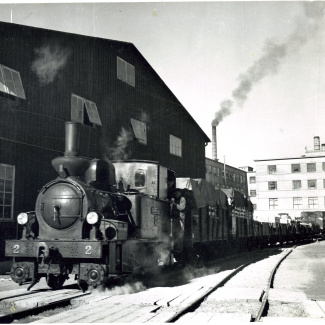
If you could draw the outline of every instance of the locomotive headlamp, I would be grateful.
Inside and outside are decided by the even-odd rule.
[[[93,224],[97,223],[99,219],[99,215],[95,212],[89,212],[87,215],[86,219],[89,224]]]
[[[17,222],[21,225],[23,225],[27,223],[28,221],[28,214],[26,213],[20,213],[17,218]]]

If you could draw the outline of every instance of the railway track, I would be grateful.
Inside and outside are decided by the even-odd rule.
[[[267,255],[284,256],[285,252],[278,254],[279,250],[274,250],[275,253],[270,253],[270,251],[264,250],[242,256],[241,257],[242,262],[238,263],[238,257],[227,259],[225,263],[226,267],[218,269],[218,273],[204,274],[197,276],[199,271],[185,268],[169,274],[168,277],[176,277],[189,278],[181,285],[155,286],[145,290],[131,294],[118,294],[112,291],[101,292],[84,295],[80,292],[72,292],[66,293],[61,292],[60,297],[61,303],[65,300],[69,308],[53,315],[45,312],[39,313],[33,308],[43,308],[40,305],[32,306],[29,313],[38,314],[28,319],[27,323],[83,323],[104,322],[108,323],[117,322],[121,323],[164,322],[170,322],[181,321],[187,315],[199,314],[193,310],[204,304],[207,298],[218,288],[223,287],[238,274],[251,265],[259,260],[263,260]],[[49,291],[42,291],[37,298],[35,295],[33,299],[39,301],[43,295],[50,297]],[[14,319],[18,312],[23,312],[17,310],[9,316]],[[50,304],[58,304],[53,295]],[[13,306],[8,301],[7,309]],[[189,273],[192,271],[196,273],[195,277]],[[19,307],[16,301],[14,308]],[[13,302],[17,298],[11,297]],[[73,294],[79,295],[73,298]],[[45,300],[41,303],[45,306]],[[24,323],[27,321],[23,320],[20,322]],[[202,311],[205,315],[208,312]],[[25,314],[28,314],[25,309]]]
[[[212,322],[224,320],[229,320],[249,322],[261,322],[262,316],[266,316],[268,305],[268,298],[275,274],[282,261],[291,253],[293,248],[288,249],[284,249],[282,253],[263,260],[258,262],[258,268],[255,263],[251,263],[243,270],[226,281],[223,286],[219,287],[204,300],[194,311],[187,313],[183,317],[178,317],[177,322],[196,322],[199,320],[202,322]]]
[[[28,294],[16,297],[11,297],[6,303],[7,311],[14,306],[15,310],[0,319],[12,320],[18,315],[28,314],[27,310],[19,310],[19,301],[43,301],[35,306],[31,303],[30,313],[37,314],[28,319],[27,323],[89,323],[100,322],[109,323],[180,322],[212,322],[223,320],[233,320],[251,322],[265,321],[267,312],[270,291],[276,270],[284,259],[291,253],[294,248],[263,250],[254,254],[247,254],[240,265],[230,266],[236,258],[227,259],[227,267],[219,269],[217,273],[205,274],[195,278],[190,275],[183,285],[156,286],[143,290],[139,287],[137,291],[133,289],[138,285],[134,283],[133,288],[124,287],[125,292],[115,292],[111,290],[103,292],[83,293],[75,289],[65,289],[65,292],[61,291],[39,290],[28,298]],[[61,310],[52,315],[45,312],[39,313],[44,306],[58,305],[64,303],[70,308]],[[167,276],[172,277],[183,276],[191,270],[175,270],[175,274]],[[129,289],[136,293],[131,294]]]

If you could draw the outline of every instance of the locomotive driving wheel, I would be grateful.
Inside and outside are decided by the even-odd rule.
[[[12,266],[11,271],[11,278],[12,278],[14,282],[21,284],[29,280],[30,278],[30,272],[28,266],[24,263],[16,263]]]
[[[55,290],[60,289],[63,285],[66,279],[64,275],[62,274],[55,275],[53,274],[48,274],[46,279],[48,286]]]

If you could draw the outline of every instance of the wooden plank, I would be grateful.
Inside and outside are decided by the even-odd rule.
[[[134,306],[127,306],[119,304],[108,309],[104,307],[106,305],[102,305],[103,308],[95,313],[92,313],[88,316],[80,320],[78,320],[78,323],[111,323],[128,314],[131,313],[134,308]]]
[[[73,298],[70,302],[72,306],[76,307],[89,304],[91,305],[96,304],[103,301],[108,299],[112,297],[111,295],[106,296],[102,295],[98,296],[95,296],[92,294],[89,295],[84,297],[78,297],[74,299]]]
[[[176,313],[172,311],[164,311],[154,314],[154,317],[150,318],[147,322],[162,323],[168,322],[170,319],[174,317]]]
[[[210,318],[211,319],[207,322],[216,324],[216,323],[224,321],[244,322],[250,323],[252,318],[251,314],[245,313],[216,313]]]
[[[133,312],[128,315],[127,315],[120,319],[119,320],[120,323],[129,323],[134,322],[138,323],[137,319],[143,316],[148,314],[152,314],[156,312],[156,310],[160,308],[161,307],[153,306],[145,306],[141,307],[137,306],[139,307]]]
[[[182,307],[182,308],[192,304],[198,300],[202,299],[206,294],[207,291],[203,289],[199,291],[194,293],[180,303],[180,307]]]
[[[133,318],[139,317],[150,314],[154,314],[156,313],[151,313],[152,310],[155,310],[153,306],[140,307],[137,305],[133,305],[125,307],[118,312],[113,314],[111,314],[95,322],[98,323],[117,323],[115,322],[122,323],[126,323],[126,320],[130,318],[135,319]]]
[[[325,314],[325,301],[319,301],[317,300],[316,302],[322,310]]]
[[[302,303],[305,311],[311,316],[309,317],[324,317],[325,315],[323,310],[319,304],[315,301],[308,300],[304,300]]]
[[[45,323],[72,323],[82,319],[92,314],[97,314],[95,313],[100,312],[104,309],[109,309],[114,307],[106,304],[99,304],[99,305],[95,307],[90,305],[78,307],[72,310],[68,310],[52,316],[46,318],[46,322]],[[37,323],[44,324],[44,318],[43,320],[37,321],[33,323]]]
[[[191,322],[191,320],[195,315],[198,312],[196,311],[192,312],[189,312],[179,318],[175,323],[184,323]]]
[[[208,322],[214,315],[214,313],[212,312],[203,312],[197,311],[199,312],[193,312],[185,314],[183,318],[182,316],[178,321],[175,322],[194,322],[200,324]]]
[[[71,297],[75,297],[76,295],[80,296],[89,295],[86,293],[81,292],[77,293],[72,293],[72,292],[70,293],[66,293],[65,295],[55,296],[46,297],[45,299],[38,302],[38,306],[44,306],[48,304],[55,303],[55,302],[67,300],[73,298]]]
[[[2,306],[5,307],[12,307],[10,306],[25,308],[34,308],[38,306],[40,302],[45,302],[49,299],[52,299],[52,301],[55,301],[55,299],[61,300],[63,299],[67,299],[69,296],[77,294],[83,294],[80,290],[74,289],[62,289],[64,290],[57,291],[53,291],[39,292],[35,293],[31,296],[21,296],[3,300],[2,302]]]
[[[0,300],[1,300],[15,296],[26,295],[30,295],[35,293],[35,291],[28,291],[25,289],[15,289],[17,290],[12,290],[1,292],[0,293]],[[0,303],[1,305],[1,301]]]

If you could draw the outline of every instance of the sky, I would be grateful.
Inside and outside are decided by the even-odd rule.
[[[313,149],[314,136],[320,136],[320,143],[325,143],[325,54],[325,2],[279,1],[267,1],[147,2],[122,2],[19,3],[0,3],[0,21],[7,22],[133,43],[210,139],[212,132],[212,124],[217,125],[217,154],[219,160],[235,167],[255,166],[254,160],[298,157]],[[210,143],[206,148],[206,156],[212,159],[212,147]]]

